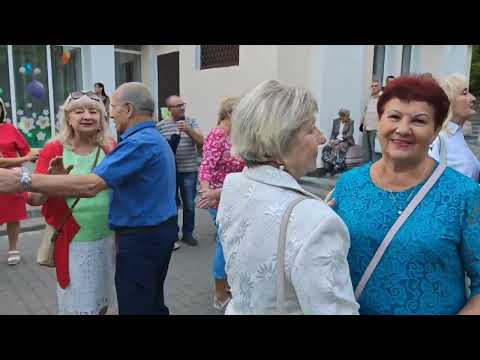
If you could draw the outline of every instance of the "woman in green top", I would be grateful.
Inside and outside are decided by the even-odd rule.
[[[81,199],[73,210],[73,215],[61,230],[64,232],[62,240],[56,242],[55,256],[58,285],[57,286],[58,313],[85,315],[105,314],[114,296],[114,248],[113,233],[108,227],[108,217],[109,195],[108,191],[103,191],[94,197]],[[110,135],[105,119],[105,106],[98,96],[93,93],[74,92],[68,97],[60,111],[60,131],[57,137],[47,144],[40,154],[36,169],[37,173],[84,175],[90,173],[95,164],[100,162],[113,148],[115,144]],[[29,203],[33,205],[43,205],[42,212],[47,223],[58,230],[59,224],[63,222],[68,209],[72,207],[76,199],[70,198],[47,197],[42,194],[29,193]],[[69,238],[65,244],[65,235]],[[66,245],[62,252],[62,244]]]

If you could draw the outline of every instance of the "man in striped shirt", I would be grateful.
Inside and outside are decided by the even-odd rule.
[[[194,239],[193,234],[195,219],[195,201],[197,184],[199,160],[198,156],[197,147],[201,148],[203,144],[204,139],[196,120],[189,117],[185,117],[185,102],[178,95],[172,95],[166,99],[166,105],[171,114],[171,118],[165,119],[157,124],[157,128],[162,135],[172,144],[175,140],[175,135],[180,135],[180,139],[175,151],[176,167],[177,193],[179,191],[182,202],[183,210],[182,242],[195,247],[199,243]],[[174,249],[178,249],[181,245],[177,242]],[[179,228],[177,224],[178,233]]]

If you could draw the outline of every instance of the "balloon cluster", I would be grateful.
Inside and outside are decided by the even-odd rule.
[[[27,93],[32,97],[38,101],[42,101],[46,100],[46,90],[43,84],[39,81],[35,79],[29,83],[26,88]],[[35,77],[41,74],[41,69],[37,67],[35,69],[31,63],[25,63],[19,67],[19,71],[23,76],[27,76],[32,74],[32,72]]]
[[[33,69],[33,65],[31,63],[27,63],[20,66],[19,71],[22,75],[30,75],[32,73]]]

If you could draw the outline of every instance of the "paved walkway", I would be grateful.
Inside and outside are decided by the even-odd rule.
[[[173,253],[166,281],[165,291],[166,303],[172,314],[180,314],[191,315],[195,314],[212,315],[221,314],[212,307],[213,282],[211,272],[211,266],[214,249],[214,228],[207,210],[197,209],[197,226],[194,235],[199,241],[199,246],[191,247],[184,245],[178,250]],[[41,241],[42,231],[23,232],[20,237],[20,248],[22,252],[23,260],[19,265],[11,267],[6,264],[6,260],[8,248],[6,236],[0,237],[0,315],[10,314],[51,315],[56,314],[56,285],[54,269],[43,267],[36,264],[36,252]],[[116,303],[109,311],[109,314],[117,314]]]

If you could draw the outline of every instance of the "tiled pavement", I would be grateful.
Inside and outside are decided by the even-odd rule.
[[[197,225],[194,235],[199,241],[199,246],[191,247],[184,245],[178,250],[173,253],[166,281],[165,291],[166,303],[172,314],[184,314],[188,315],[199,314],[210,315],[221,314],[212,307],[212,296],[213,282],[211,276],[211,265],[214,248],[214,228],[207,210],[197,209]],[[8,248],[6,236],[0,237],[0,315],[13,314],[36,314],[47,315],[56,313],[56,286],[54,269],[43,267],[36,264],[36,252],[41,241],[42,231],[23,232],[20,237],[20,244],[23,260],[19,265],[11,267],[6,264],[6,260]],[[116,314],[118,309],[115,305],[109,310],[109,314]]]

